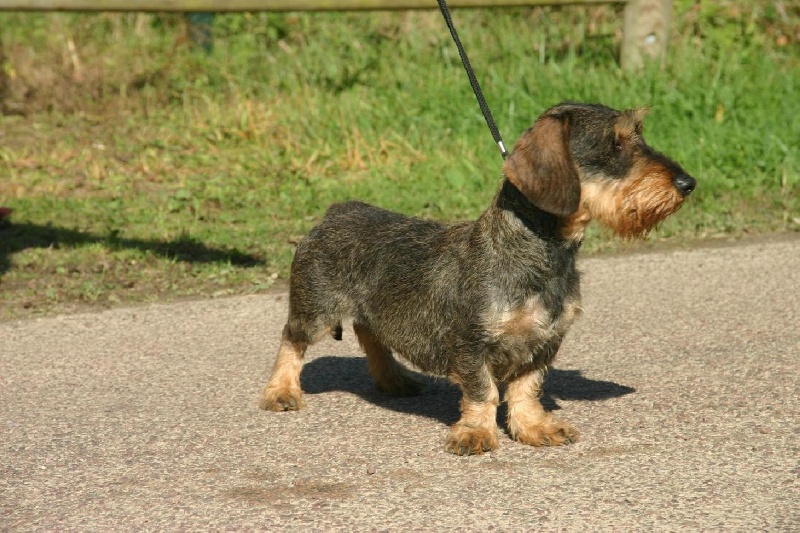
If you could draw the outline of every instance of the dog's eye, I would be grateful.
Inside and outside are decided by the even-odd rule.
[[[614,149],[617,151],[622,151],[623,149],[623,144],[621,140],[617,138],[614,142]]]

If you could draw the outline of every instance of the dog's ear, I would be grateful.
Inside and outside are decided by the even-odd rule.
[[[516,143],[512,152],[506,159],[503,166],[503,173],[510,182],[525,195],[528,200],[541,210],[560,216],[567,216],[577,211],[580,201],[580,179],[569,150],[569,125],[567,117],[563,115],[546,115],[539,118],[532,128],[526,131]]]
[[[633,136],[641,137],[643,130],[643,121],[645,117],[649,112],[649,108],[645,107],[630,109],[624,111],[617,120],[614,126],[615,131],[618,141],[623,142],[628,142]]]

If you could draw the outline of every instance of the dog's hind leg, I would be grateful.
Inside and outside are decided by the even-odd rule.
[[[269,380],[260,398],[259,407],[265,410],[279,411],[298,410],[303,407],[302,394],[300,382],[300,375],[303,363],[303,357],[309,343],[298,338],[292,331],[288,323],[284,328],[278,354]]]
[[[379,341],[368,327],[355,321],[353,328],[359,342],[367,357],[369,371],[380,391],[393,396],[411,396],[419,394],[423,384],[413,376],[408,370],[395,360],[390,350]]]

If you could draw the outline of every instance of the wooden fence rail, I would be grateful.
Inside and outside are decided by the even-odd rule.
[[[435,0],[0,0],[0,11],[99,11],[184,12],[329,11],[433,9],[438,7]],[[672,0],[448,0],[448,6],[455,8],[474,8],[549,5],[624,3],[623,40],[621,51],[621,62],[624,69],[639,67],[647,57],[664,57],[668,38]]]
[[[428,9],[437,7],[436,0],[1,0],[0,9],[13,10],[57,11],[110,11],[187,12],[196,11],[219,12],[294,11],[327,11]],[[543,5],[554,5],[604,3],[622,3],[626,0],[448,0],[448,7],[470,7],[474,8]]]

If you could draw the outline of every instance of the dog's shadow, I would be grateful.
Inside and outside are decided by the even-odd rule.
[[[357,395],[378,406],[400,412],[432,418],[449,425],[459,420],[459,404],[461,393],[458,387],[445,380],[419,375],[425,386],[421,394],[410,397],[390,397],[378,391],[367,371],[366,358],[323,356],[310,361],[304,366],[301,376],[301,387],[306,394],[318,394],[335,391],[346,391]],[[635,392],[634,388],[608,381],[596,380],[584,377],[579,370],[569,370],[551,369],[547,374],[543,387],[542,405],[549,411],[560,409],[556,400],[596,401],[619,397]],[[505,420],[505,404],[502,403],[498,409],[498,421]]]

